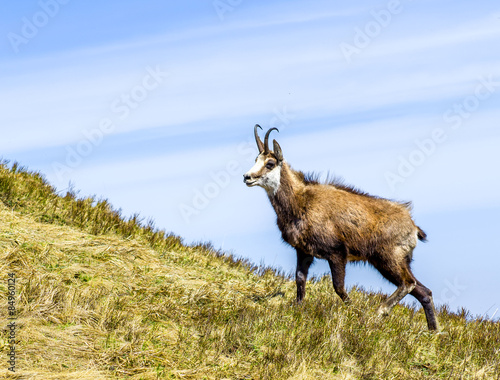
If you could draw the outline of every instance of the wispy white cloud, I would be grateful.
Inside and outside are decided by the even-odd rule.
[[[492,14],[476,19],[472,19],[465,23],[451,27],[445,27],[438,32],[434,31],[430,32],[423,31],[423,33],[407,35],[402,38],[392,38],[389,40],[378,43],[375,49],[369,49],[366,54],[371,57],[384,56],[394,56],[394,54],[402,55],[406,53],[410,53],[409,58],[414,57],[414,54],[419,52],[437,48],[441,48],[445,51],[450,52],[459,45],[463,46],[467,45],[470,48],[482,41],[494,42],[500,34],[500,26],[497,19]],[[479,52],[484,54],[485,52]]]
[[[6,81],[0,92],[0,109],[6,133],[2,150],[9,151],[42,145],[53,146],[79,141],[82,130],[94,128],[102,117],[110,117],[110,103],[123,92],[130,91],[140,80],[145,66],[159,64],[171,74],[164,86],[137,109],[133,116],[122,122],[115,134],[161,126],[167,127],[189,123],[261,114],[278,105],[285,105],[308,118],[406,104],[438,101],[462,94],[478,76],[499,73],[499,59],[485,60],[476,57],[452,69],[445,65],[401,70],[401,64],[409,64],[412,58],[404,52],[425,55],[425,51],[443,46],[458,45],[468,46],[480,40],[489,40],[500,33],[500,27],[478,20],[472,28],[468,25],[451,30],[405,39],[392,39],[367,51],[355,66],[346,65],[334,44],[326,45],[327,40],[333,41],[338,26],[333,27],[324,23],[310,24],[311,20],[321,20],[325,17],[336,17],[352,10],[332,12],[326,16],[314,11],[301,14],[295,13],[276,18],[219,24],[207,28],[213,31],[206,40],[206,28],[185,32],[179,36],[166,35],[144,40],[73,51],[45,59],[45,70],[34,69],[40,60],[25,64],[34,74],[14,75]],[[297,25],[268,34],[266,28],[277,23]],[[238,29],[251,30],[256,33],[232,36],[220,33]],[[22,140],[16,133],[20,130],[25,131]]]

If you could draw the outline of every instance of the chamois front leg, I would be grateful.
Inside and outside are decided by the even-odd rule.
[[[345,303],[349,303],[350,301],[349,297],[345,289],[345,270],[347,262],[347,259],[345,255],[332,255],[328,260],[331,272],[334,289],[337,294]]]
[[[296,275],[297,297],[297,303],[301,303],[305,296],[305,290],[308,272],[309,268],[315,258],[311,256],[298,249],[297,250],[297,260]]]

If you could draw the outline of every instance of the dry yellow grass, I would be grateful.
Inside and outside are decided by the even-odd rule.
[[[197,312],[188,306],[192,303],[212,302],[217,299],[215,307],[222,309],[231,307],[251,294],[255,297],[267,297],[270,282],[264,279],[255,281],[256,275],[214,257],[201,254],[195,248],[186,253],[166,252],[162,256],[142,242],[111,235],[96,237],[70,227],[38,223],[28,216],[21,216],[0,204],[0,240],[2,281],[0,304],[7,305],[6,295],[7,273],[15,273],[17,278],[18,347],[17,374],[11,378],[103,379],[112,376],[130,376],[140,378],[155,378],[168,368],[174,375],[187,376],[191,371],[174,369],[179,358],[175,346],[180,334],[197,334],[178,322]],[[8,348],[3,338],[0,343],[3,352]],[[151,363],[161,363],[161,368],[151,368]],[[6,307],[2,307],[2,319],[6,318]],[[5,376],[10,375],[4,366],[1,373]]]
[[[335,295],[328,277],[309,283],[307,300],[299,306],[294,303],[295,285],[292,280],[271,270],[252,267],[246,263],[221,254],[208,245],[184,246],[178,238],[139,224],[136,218],[126,221],[105,202],[77,198],[72,194],[60,198],[39,176],[14,167],[10,169],[0,165],[0,315],[3,322],[7,316],[7,273],[16,274],[17,342],[16,374],[7,370],[7,323],[2,324],[0,377],[10,379],[390,379],[500,379],[500,323],[466,317],[466,313],[454,314],[442,308],[439,314],[443,334],[427,333],[423,313],[401,305],[397,306],[388,318],[376,318],[376,310],[383,296],[351,288],[352,305],[345,307]]]

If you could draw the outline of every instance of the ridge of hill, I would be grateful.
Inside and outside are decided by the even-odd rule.
[[[106,201],[79,197],[72,190],[61,197],[40,174],[3,162],[0,166],[0,313],[2,322],[0,376],[11,379],[334,379],[500,379],[500,323],[479,318],[470,320],[465,310],[453,314],[444,306],[438,311],[443,333],[427,333],[423,312],[399,304],[387,318],[376,317],[376,310],[384,296],[353,288],[349,292],[353,305],[345,306],[334,294],[329,276],[309,282],[307,299],[300,305],[294,304],[295,282],[270,268],[259,268],[214,249],[210,244],[185,245],[179,237],[157,229],[151,221],[142,224],[138,215],[126,219]],[[9,336],[8,319],[9,274],[15,275],[15,373],[8,370]]]

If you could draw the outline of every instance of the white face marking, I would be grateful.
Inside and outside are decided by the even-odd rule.
[[[265,165],[266,161],[265,156],[259,155],[255,164],[246,174],[246,176],[250,176],[251,179],[246,181],[247,186],[251,187],[256,186],[262,187],[267,191],[269,195],[275,195],[277,192],[280,186],[281,171],[282,165],[281,163],[279,164],[271,170],[267,169]]]
[[[260,154],[257,158],[256,162],[252,168],[245,174],[250,176],[253,177],[262,170],[265,164],[265,160]]]
[[[262,177],[264,182],[263,188],[264,187],[265,188],[269,195],[275,195],[279,189],[280,185],[281,171],[281,164],[277,165],[274,169],[267,173],[267,175]]]

